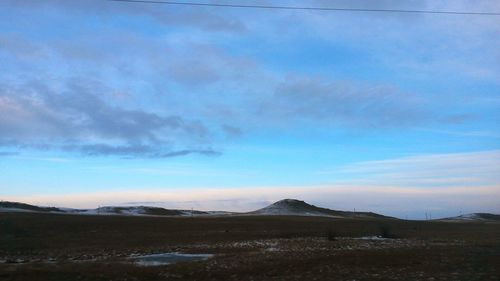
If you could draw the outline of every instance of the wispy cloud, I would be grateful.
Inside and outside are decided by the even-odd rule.
[[[307,76],[290,76],[279,84],[268,104],[262,111],[274,113],[274,116],[288,120],[312,120],[316,123],[325,124],[335,124],[343,127],[363,129],[369,128],[373,129],[380,128],[406,127],[425,122],[432,118],[431,111],[426,106],[424,101],[413,94],[405,92],[395,87],[378,85],[365,85],[357,81],[343,81]]]
[[[434,129],[416,128],[416,130],[424,132],[429,132],[439,134],[450,135],[455,136],[468,137],[477,138],[475,137],[486,138],[500,138],[500,133],[499,133],[492,131],[460,131],[442,130]]]
[[[352,164],[335,169],[319,171],[321,173],[348,176],[350,181],[368,183],[381,186],[388,185],[396,185],[411,186],[426,189],[431,189],[436,186],[449,187],[480,185],[485,185],[500,186],[500,150],[464,153],[432,154],[416,155],[393,159],[361,162]]]
[[[0,151],[0,157],[10,156],[14,156],[19,154],[18,152],[4,151]]]
[[[50,162],[61,163],[70,163],[74,161],[74,160],[69,158],[53,157],[43,157],[25,156],[21,155],[16,157],[18,159],[22,159],[40,161]]]
[[[46,7],[61,9],[74,14],[82,14],[90,13],[98,15],[105,15],[111,13],[128,16],[135,16],[139,17],[144,16],[154,20],[158,23],[169,26],[187,27],[209,31],[224,32],[245,32],[247,27],[239,20],[233,17],[221,16],[220,14],[214,13],[206,9],[188,9],[179,6],[174,9],[169,9],[169,7],[154,5],[146,5],[139,3],[120,3],[108,1],[95,0],[79,1],[52,0],[42,1],[22,1],[8,0],[3,2],[10,7],[16,7],[23,10],[30,9],[36,10],[46,8]]]

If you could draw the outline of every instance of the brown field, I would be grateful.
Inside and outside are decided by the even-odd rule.
[[[0,280],[354,280],[500,280],[500,223],[464,223],[378,219],[335,219],[323,217],[276,216],[203,217],[186,218],[64,215],[27,213],[0,213]],[[187,262],[155,267],[143,267],[135,265],[126,259],[131,255],[164,252],[207,253],[216,254],[213,258],[203,261]],[[357,239],[361,237],[381,234],[392,238],[376,240]]]

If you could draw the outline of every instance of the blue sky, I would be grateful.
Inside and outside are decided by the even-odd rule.
[[[483,16],[294,11],[177,6],[101,1],[7,1],[0,4],[0,198],[45,205],[92,207],[100,205],[147,203],[169,207],[240,210],[249,210],[286,197],[295,197],[330,208],[368,210],[401,217],[422,218],[428,212],[443,216],[467,212],[500,212],[500,168],[500,17]],[[493,1],[388,1],[300,1],[303,6],[390,9],[413,9],[500,12],[500,5]],[[294,1],[253,1],[258,4],[297,5]]]

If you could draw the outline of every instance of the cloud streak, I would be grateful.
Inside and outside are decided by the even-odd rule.
[[[139,3],[121,3],[117,2],[96,0],[78,1],[51,0],[41,2],[34,0],[22,1],[8,0],[1,3],[11,8],[28,9],[37,10],[51,8],[61,9],[71,13],[82,14],[91,13],[95,15],[106,16],[111,14],[127,16],[146,17],[150,18],[163,25],[193,28],[207,31],[220,32],[246,32],[246,27],[242,22],[235,18],[222,16],[207,9],[191,9],[183,7],[176,7],[176,9],[170,9],[169,7],[154,5],[146,5]]]
[[[20,154],[17,152],[4,151],[0,151],[0,157],[13,156]]]
[[[271,112],[274,116],[288,120],[313,120],[319,123],[332,124],[343,127],[363,129],[370,128],[374,129],[415,126],[416,124],[428,121],[431,117],[431,111],[427,109],[423,100],[414,95],[389,86],[364,86],[363,83],[325,79],[319,77],[302,76],[298,77],[289,77],[277,86],[272,97],[263,111]]]
[[[392,159],[354,163],[340,168],[322,171],[320,173],[342,176],[346,176],[353,182],[382,186],[390,186],[394,185],[425,189],[431,189],[437,187],[481,186],[485,185],[492,186],[500,186],[500,150],[464,153],[430,154],[418,155]]]

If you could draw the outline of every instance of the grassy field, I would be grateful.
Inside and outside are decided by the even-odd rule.
[[[0,213],[0,280],[500,280],[500,224],[486,223],[463,223],[382,219],[335,219],[323,217],[273,216],[205,217],[189,218],[62,215],[27,213]],[[206,261],[188,262],[156,267],[143,267],[135,265],[127,259],[131,255],[158,253],[164,252],[211,253],[216,255]],[[390,239],[358,239],[362,236],[382,235]]]

